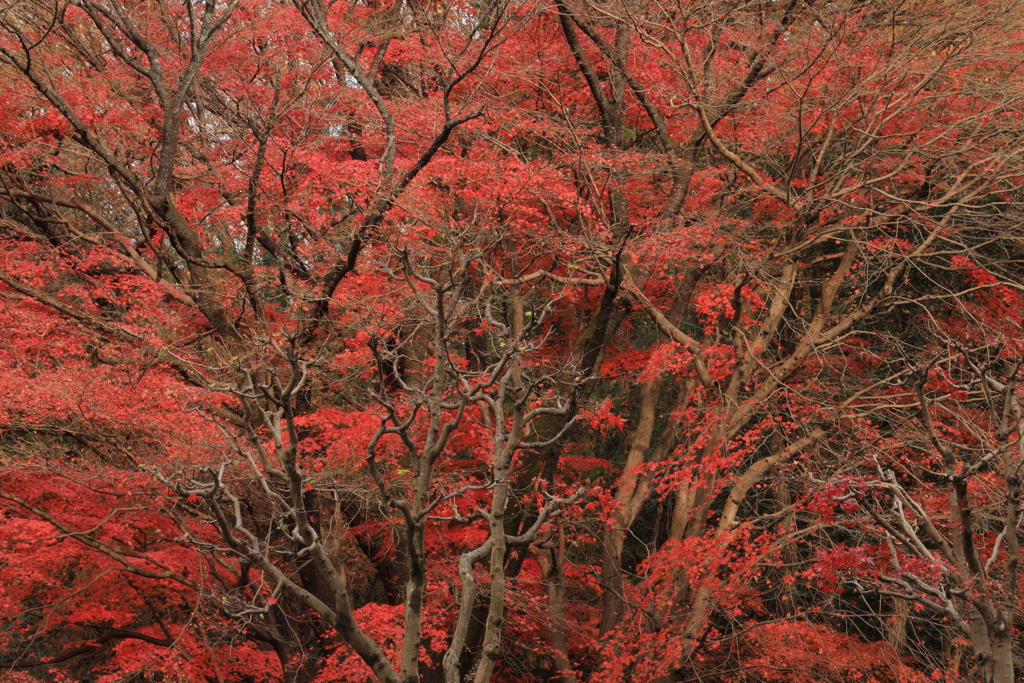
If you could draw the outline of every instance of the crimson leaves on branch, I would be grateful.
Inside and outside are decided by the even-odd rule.
[[[1021,208],[1024,15],[1012,1],[557,0],[553,3],[419,0],[0,0],[0,661],[3,680],[348,683],[794,681],[1013,681],[1024,641],[1020,570],[1024,234]]]

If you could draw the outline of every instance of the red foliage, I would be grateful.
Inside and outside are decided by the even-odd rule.
[[[1023,605],[1016,589],[1022,432],[1018,385],[1024,341],[1020,279],[1022,19],[1004,3],[774,2],[586,3],[272,0],[7,2],[0,11],[0,559],[0,666],[6,680],[352,681],[690,681],[918,681],[979,675],[986,683],[1011,680]]]

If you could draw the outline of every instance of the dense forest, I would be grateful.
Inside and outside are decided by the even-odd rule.
[[[16,683],[494,683],[1013,682],[1024,667],[1024,596],[1019,585],[1024,455],[1024,5],[1009,0],[0,0],[0,680]]]

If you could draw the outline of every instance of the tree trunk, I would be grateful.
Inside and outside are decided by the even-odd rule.
[[[1015,679],[1012,648],[1012,639],[1007,631],[994,636],[991,640],[991,657],[980,665],[983,683],[1013,683]]]
[[[624,610],[621,565],[625,534],[635,520],[643,501],[637,494],[639,476],[636,470],[644,462],[652,439],[656,418],[656,408],[660,394],[661,382],[657,380],[645,383],[642,389],[638,423],[624,469],[624,473],[615,497],[618,508],[613,516],[613,523],[605,532],[602,547],[602,565],[601,582],[604,588],[602,599],[602,615],[599,632],[603,635],[613,629],[621,617]]]
[[[553,662],[558,674],[552,679],[561,683],[576,683],[577,679],[573,670],[567,647],[564,606],[565,602],[566,578],[564,568],[565,544],[565,531],[559,528],[557,544],[545,551],[537,552],[536,558],[541,568],[543,579],[547,589],[549,609],[551,616],[551,642],[553,653]]]

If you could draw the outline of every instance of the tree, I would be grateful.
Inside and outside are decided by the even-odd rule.
[[[985,681],[1005,681],[1014,679],[1013,625],[1019,618],[1019,544],[1016,532],[1020,515],[1021,421],[1017,384],[1020,365],[1014,349],[997,342],[972,349],[962,347],[917,367],[908,368],[903,386],[912,389],[913,401],[893,397],[888,404],[865,409],[889,412],[917,412],[918,429],[876,434],[866,455],[874,461],[875,477],[842,475],[837,481],[850,492],[835,497],[837,501],[852,500],[867,517],[860,520],[874,539],[875,556],[847,566],[850,584],[860,592],[908,601],[935,613],[950,629],[969,641],[980,678]],[[1019,317],[1004,306],[1016,303],[1017,292],[996,288],[1004,300],[988,303],[1006,315],[1004,325],[1019,326]],[[898,459],[884,452],[898,451]]]
[[[582,75],[593,85],[601,62],[636,98],[635,116],[657,135],[666,173],[661,210],[651,215],[655,244],[678,245],[680,234],[658,222],[686,211],[684,240],[699,232],[712,253],[687,253],[680,268],[651,264],[653,279],[669,279],[661,307],[636,288],[631,291],[665,337],[683,352],[684,380],[676,412],[689,434],[680,441],[689,454],[668,464],[678,481],[669,537],[696,542],[683,557],[671,555],[676,588],[656,592],[674,596],[662,610],[679,614],[684,660],[698,643],[724,572],[736,558],[722,564],[721,550],[737,542],[747,500],[760,481],[848,422],[851,405],[877,378],[849,360],[883,351],[870,337],[886,329],[897,310],[945,298],[957,300],[972,282],[928,284],[937,254],[992,262],[1003,254],[979,254],[987,234],[1005,246],[1016,239],[1004,208],[1011,204],[1018,153],[997,121],[1016,119],[1020,101],[1012,87],[991,98],[993,64],[1015,53],[1010,26],[995,26],[960,4],[936,7],[935,21],[908,22],[908,7],[820,7],[807,3],[742,6],[731,3],[705,3],[684,8],[562,7],[562,25]],[[657,368],[641,393],[640,416],[617,497],[622,506],[605,539],[604,583],[619,589],[623,540],[656,480],[642,463],[663,461],[672,446],[671,429],[652,447],[662,383]],[[622,591],[606,591],[601,631],[610,631],[623,616]],[[603,120],[613,119],[613,78],[607,91],[590,86]],[[974,176],[967,170],[985,158],[993,175]],[[704,586],[693,587],[685,573],[703,575]],[[704,556],[709,564],[692,568],[685,559]],[[581,45],[578,32],[590,39],[590,51]],[[842,384],[827,377],[843,371]],[[984,30],[991,40],[974,40]]]
[[[1,6],[0,65],[5,84],[0,201],[3,344],[3,558],[17,581],[5,588],[1,666],[38,676],[142,678],[157,670],[186,680],[387,681],[593,680],[677,681],[742,675],[761,680],[927,679],[942,645],[900,651],[881,613],[883,601],[931,609],[926,626],[949,641],[945,618],[970,637],[983,681],[1012,681],[1016,588],[1016,368],[1021,79],[1019,12],[973,3],[660,2],[516,3],[42,0]],[[964,506],[1001,508],[991,522],[946,523]],[[838,584],[854,589],[860,602],[829,593]],[[967,537],[990,555],[979,565]]]

